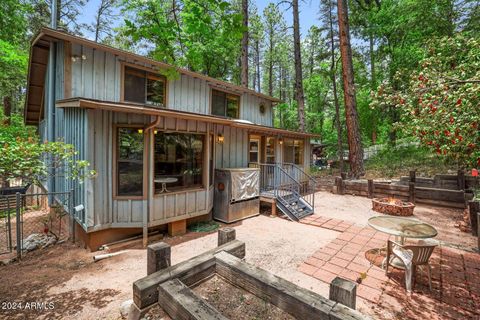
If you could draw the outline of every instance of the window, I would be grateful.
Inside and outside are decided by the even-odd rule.
[[[155,193],[161,193],[183,189],[203,186],[203,170],[204,146],[205,136],[199,134],[171,133],[159,132],[155,135],[154,146],[154,155]]]
[[[300,140],[285,139],[284,146],[284,162],[287,163],[293,163],[299,165],[303,165],[304,141]]]
[[[158,107],[165,107],[166,82],[164,77],[145,71],[125,66],[124,81],[124,101],[134,102],[143,104],[147,104]]]
[[[143,160],[144,142],[143,133],[137,128],[117,128],[117,196],[143,196]]]
[[[239,117],[239,107],[240,97],[235,95],[212,89],[212,114],[215,115],[224,117],[237,118]]]
[[[275,138],[271,137],[267,137],[266,140],[266,163],[275,163]]]
[[[249,140],[249,162],[254,163],[259,163],[260,161],[260,138],[255,138],[251,137]]]

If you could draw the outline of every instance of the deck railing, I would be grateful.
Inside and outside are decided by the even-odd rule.
[[[295,164],[287,163],[277,163],[273,164],[257,163],[249,163],[249,167],[258,168],[260,169],[260,194],[266,196],[284,199],[287,194],[294,194],[301,198],[314,209],[315,203],[315,199],[316,181],[301,168]]]

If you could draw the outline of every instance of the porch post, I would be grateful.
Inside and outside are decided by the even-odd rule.
[[[144,208],[143,213],[142,225],[143,229],[143,247],[146,248],[148,244],[148,217],[153,215],[152,209],[153,203],[153,176],[154,172],[153,163],[153,139],[154,130],[145,130],[146,148],[145,152],[146,162],[146,166],[147,174],[146,172],[147,180],[147,199],[146,203],[148,208]]]

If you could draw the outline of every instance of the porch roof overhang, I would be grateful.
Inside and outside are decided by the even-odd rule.
[[[284,137],[305,138],[320,137],[315,134],[292,131],[283,129],[259,125],[240,120],[232,119],[209,115],[166,109],[155,108],[141,104],[117,102],[106,101],[84,98],[71,98],[56,101],[56,107],[61,108],[72,108],[95,109],[108,110],[108,111],[128,113],[167,117],[201,121],[233,127],[245,129],[252,133],[268,133]]]

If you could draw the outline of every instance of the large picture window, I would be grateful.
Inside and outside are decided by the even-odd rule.
[[[143,133],[137,128],[117,128],[117,196],[143,196],[143,162],[144,140]]]
[[[212,89],[212,114],[219,116],[233,118],[239,118],[239,108],[240,98],[239,96],[230,94],[225,92]]]
[[[188,188],[203,187],[203,167],[204,151],[205,135],[197,134],[158,132],[155,136],[154,154],[155,176],[155,193],[161,193]]]
[[[166,82],[164,77],[152,73],[127,66],[125,66],[124,79],[124,101],[132,102],[151,105],[157,107],[165,107]]]
[[[284,146],[284,162],[289,163],[293,163],[299,165],[303,165],[304,144],[303,140],[299,140],[285,139]]]

